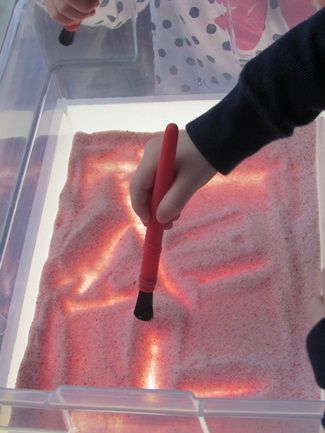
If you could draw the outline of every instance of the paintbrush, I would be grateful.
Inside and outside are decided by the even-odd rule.
[[[150,219],[147,227],[143,249],[141,270],[139,280],[139,292],[134,312],[135,317],[144,321],[150,321],[153,317],[153,292],[156,286],[158,271],[160,255],[162,247],[162,242],[164,227],[156,220],[156,211],[162,199],[173,183],[174,171],[174,164],[176,152],[178,136],[178,126],[172,123],[167,125],[164,135],[160,156],[155,177],[150,207]]]
[[[76,30],[79,28],[80,24],[80,22],[78,23],[72,24],[63,28],[59,36],[59,41],[62,45],[67,46],[72,45],[74,38]]]

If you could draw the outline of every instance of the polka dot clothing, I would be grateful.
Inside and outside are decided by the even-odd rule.
[[[88,18],[82,22],[83,24],[94,27],[99,26],[105,26],[111,28],[117,28],[124,24],[128,20],[133,17],[134,17],[144,9],[150,2],[150,0],[136,0],[132,1],[122,0],[101,0],[99,7],[96,10],[95,16]]]
[[[154,0],[151,4],[151,15],[153,32],[153,41],[155,57],[156,84],[158,93],[166,94],[193,93],[217,93],[221,87],[228,87],[236,83],[241,68],[237,60],[233,55],[228,31],[222,29],[215,24],[214,17],[221,15],[228,9],[214,1],[192,0],[188,1],[180,0]]]
[[[156,93],[164,94],[211,93],[229,91],[237,82],[242,66],[252,57],[276,40],[290,28],[298,23],[292,20],[292,16],[301,21],[314,12],[313,0],[300,0],[300,6],[296,7],[293,15],[291,0],[231,0],[231,18],[234,28],[229,28],[229,0],[102,0],[94,16],[83,21],[83,25],[94,27],[103,26],[114,29],[120,27],[131,18],[135,19],[137,15],[148,6],[150,7],[151,27],[153,45]]]
[[[264,49],[294,26],[316,12],[312,0],[301,0],[292,7],[292,0],[158,0],[150,2],[155,59],[156,81],[158,92],[163,94],[194,93],[212,93],[228,91],[236,84],[242,68],[249,59]],[[231,18],[229,14],[229,3],[231,7]],[[228,26],[231,20],[233,27]]]
[[[228,87],[237,81],[240,68],[238,60],[234,58],[231,48],[228,29],[223,30],[214,23],[214,18],[224,13],[227,8],[213,0],[137,0],[135,4],[137,13],[141,12],[150,2],[151,24],[153,42],[156,92],[163,94],[194,93],[217,92],[224,82]],[[110,28],[117,28],[130,18],[134,12],[130,6],[131,2],[120,0],[102,0],[95,16],[85,20],[83,24],[91,26],[99,26],[104,25]]]

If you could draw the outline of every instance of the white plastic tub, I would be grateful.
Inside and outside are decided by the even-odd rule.
[[[271,401],[260,399],[233,399],[199,398],[188,392],[169,390],[112,389],[62,386],[53,391],[15,389],[18,370],[27,344],[28,334],[33,317],[40,276],[47,255],[60,194],[65,182],[73,135],[78,131],[91,132],[109,130],[157,131],[163,129],[170,120],[182,127],[190,120],[216,103],[229,89],[220,85],[216,94],[192,94],[184,96],[171,87],[168,95],[157,95],[154,85],[150,43],[148,47],[148,17],[146,13],[137,19],[141,26],[136,30],[135,21],[130,21],[116,33],[109,31],[111,42],[103,51],[103,35],[101,31],[95,36],[86,30],[80,34],[80,42],[67,49],[59,46],[53,35],[57,35],[61,28],[48,20],[32,1],[21,1],[17,5],[0,60],[0,140],[1,170],[6,176],[0,180],[2,187],[0,221],[1,236],[0,313],[1,350],[0,355],[0,430],[15,432],[33,431],[52,432],[76,432],[75,419],[84,419],[84,429],[79,431],[153,432],[230,433],[242,432],[293,433],[315,433],[319,431],[320,421],[325,405],[321,398],[316,401]],[[322,167],[324,163],[325,118],[320,116],[315,124],[317,131],[318,196],[321,246],[324,242],[325,211],[324,207],[325,183]],[[322,250],[321,269],[325,267],[324,256]],[[90,48],[84,53],[84,43]]]

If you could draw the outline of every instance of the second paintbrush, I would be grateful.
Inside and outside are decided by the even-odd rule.
[[[174,170],[174,166],[178,137],[178,126],[172,123],[167,125],[164,136],[155,178],[151,200],[150,213],[150,220],[147,227],[143,249],[142,263],[139,281],[139,292],[134,312],[134,315],[139,319],[145,321],[151,320],[153,316],[153,292],[156,286],[163,234],[164,229],[162,224],[159,223],[156,218],[156,211],[162,199],[173,183]]]

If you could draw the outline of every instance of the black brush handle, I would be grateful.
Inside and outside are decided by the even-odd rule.
[[[59,41],[61,45],[68,46],[72,45],[74,40],[75,32],[76,31],[70,31],[64,28],[63,28],[59,36]]]
[[[73,44],[75,33],[76,31],[79,27],[80,26],[80,22],[79,22],[72,24],[63,28],[59,36],[59,41],[62,45],[67,46],[69,46]]]

